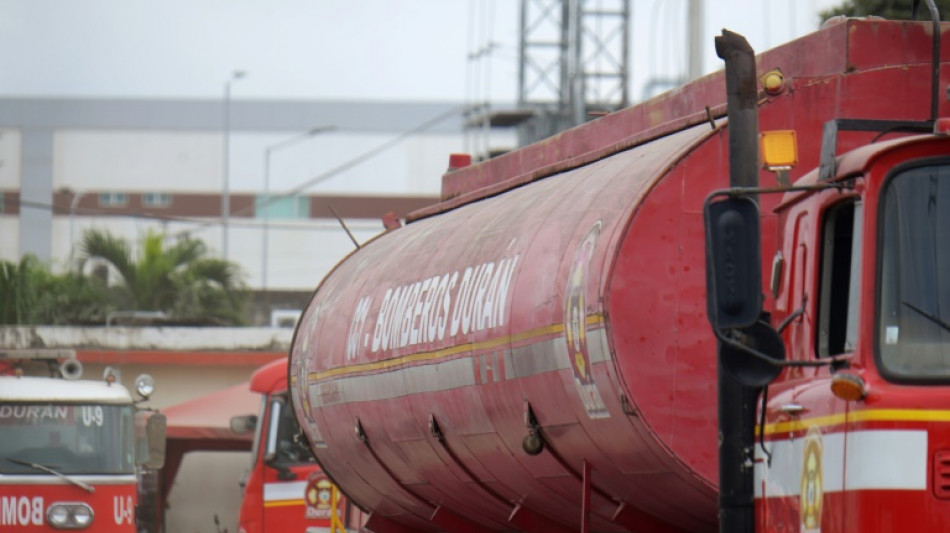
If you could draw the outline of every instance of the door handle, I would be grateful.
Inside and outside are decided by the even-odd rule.
[[[784,404],[778,408],[779,412],[792,416],[798,415],[806,411],[805,407],[800,404],[794,403],[787,403],[789,404]]]

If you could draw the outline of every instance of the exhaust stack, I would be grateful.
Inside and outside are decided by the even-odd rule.
[[[755,441],[755,404],[759,389],[744,386],[735,380],[724,368],[722,362],[724,348],[720,342],[718,353],[719,483],[719,531],[725,533],[752,533],[754,529],[754,490],[753,453]],[[754,51],[743,36],[724,29],[721,36],[714,38],[717,55],[725,61],[729,151],[730,187],[758,187],[758,169],[757,83]],[[760,239],[756,232],[748,238]],[[761,261],[757,256],[752,261]]]

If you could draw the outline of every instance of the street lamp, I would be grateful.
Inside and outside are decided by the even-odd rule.
[[[334,130],[336,126],[321,126],[312,129],[266,147],[265,151],[264,166],[264,195],[260,205],[262,209],[263,219],[262,242],[262,287],[261,292],[266,295],[267,290],[268,258],[269,209],[271,203],[270,192],[270,163],[271,153],[279,149],[284,148],[302,141],[323,132]]]
[[[59,192],[69,196],[70,200],[68,215],[69,217],[69,247],[67,263],[69,268],[73,266],[75,251],[75,224],[74,222],[75,214],[78,204],[84,193],[81,191],[77,191],[67,187],[62,187]]]
[[[223,154],[222,169],[223,179],[221,204],[222,224],[222,251],[224,260],[228,260],[228,230],[230,211],[229,174],[230,148],[229,138],[230,136],[230,119],[231,87],[232,83],[245,77],[246,73],[240,70],[235,70],[225,82],[224,89],[223,132]]]
[[[77,205],[83,194],[82,192],[77,191],[73,193],[70,204],[69,212],[70,220],[69,218],[70,236],[70,258],[72,263],[75,245],[74,216]]]

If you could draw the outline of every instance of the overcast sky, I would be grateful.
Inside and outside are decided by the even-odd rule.
[[[0,0],[0,96],[215,98],[222,94],[224,83],[235,69],[247,70],[247,77],[233,85],[233,98],[420,100],[464,101],[472,94],[482,95],[489,84],[494,102],[513,102],[516,97],[519,0]],[[708,72],[722,67],[712,48],[713,38],[723,27],[744,34],[757,52],[817,29],[818,11],[840,0],[706,0],[704,70]],[[631,100],[639,100],[646,80],[677,75],[684,64],[686,0],[632,0],[633,11]],[[476,70],[467,55],[490,40],[498,44],[489,62],[480,64],[480,75],[466,78]]]

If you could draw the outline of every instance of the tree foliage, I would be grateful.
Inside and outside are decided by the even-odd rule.
[[[31,255],[24,256],[19,263],[0,261],[0,324],[77,324],[104,323],[112,311],[162,311],[171,322],[192,323],[243,324],[247,294],[240,272],[236,264],[209,256],[203,241],[185,238],[167,246],[163,235],[151,232],[145,235],[134,253],[132,244],[105,231],[91,230],[84,234],[78,270],[55,275],[47,265]],[[85,265],[94,258],[103,261],[118,275],[118,282],[109,284],[97,275],[84,275]]]
[[[37,274],[37,269],[42,267],[33,255],[28,255],[23,257],[19,263],[14,263],[7,261],[0,262],[0,323],[9,324],[15,324],[28,323],[32,315],[32,311],[36,298],[36,286],[33,282]]]
[[[128,241],[99,230],[91,230],[84,233],[80,266],[92,258],[99,258],[107,262],[120,277],[118,298],[127,310],[160,311],[177,320],[196,321],[210,321],[226,324],[242,324],[247,296],[239,269],[236,264],[208,256],[206,245],[198,239],[184,238],[166,247],[164,235],[154,232],[147,233],[142,240],[137,254],[133,254],[132,247]]]
[[[25,255],[19,263],[0,261],[0,324],[50,324],[85,323],[105,320],[106,315],[114,306],[110,301],[109,289],[98,280],[84,277],[71,271],[61,275],[53,274],[48,267],[32,255]]]
[[[834,16],[842,15],[851,17],[878,16],[889,19],[900,20],[911,20],[913,0],[846,0],[839,5],[821,12],[820,16],[823,21]],[[935,4],[942,20],[950,14],[950,0],[935,0]],[[925,2],[921,0],[918,7],[917,20],[932,20]]]

